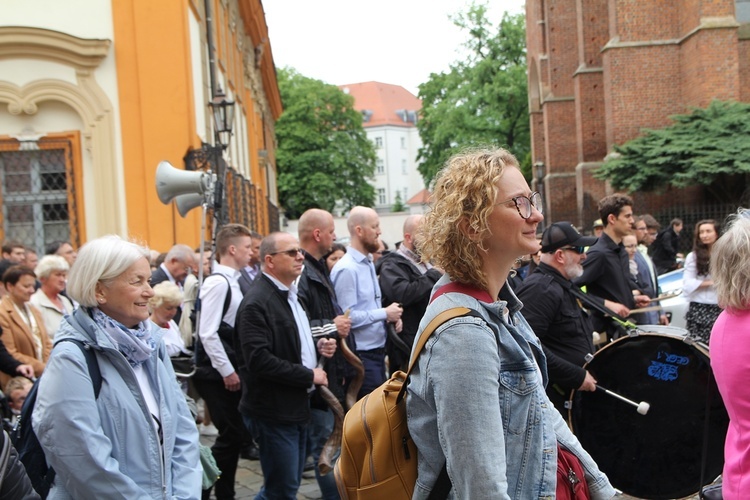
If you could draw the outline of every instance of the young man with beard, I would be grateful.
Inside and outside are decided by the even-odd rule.
[[[591,391],[596,389],[596,381],[589,372],[582,368],[586,355],[595,352],[592,337],[593,329],[589,315],[571,290],[575,285],[570,281],[583,275],[582,262],[586,259],[585,248],[595,242],[597,238],[582,236],[570,222],[556,222],[543,232],[540,264],[533,273],[528,276],[516,293],[524,305],[522,311],[524,316],[540,340],[547,359],[549,381],[546,391],[553,404],[564,415],[568,414],[564,404],[573,389]]]
[[[377,212],[370,208],[358,206],[351,209],[347,224],[351,242],[346,254],[338,261],[332,270],[331,277],[340,306],[344,311],[350,310],[351,332],[354,338],[358,353],[365,367],[365,377],[359,394],[360,398],[379,386],[386,380],[385,365],[386,322],[394,323],[397,334],[403,326],[401,322],[402,308],[395,302],[382,308],[382,296],[371,254],[379,249],[380,224]]]

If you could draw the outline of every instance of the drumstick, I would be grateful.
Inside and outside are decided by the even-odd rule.
[[[346,318],[349,318],[350,313],[350,309],[348,309],[344,312],[343,316]]]
[[[673,293],[671,294],[666,294],[658,297],[650,298],[650,302],[658,302],[658,301],[670,299],[676,297],[680,295],[680,293]]]
[[[662,309],[662,307],[660,306],[650,306],[646,307],[640,308],[630,310],[630,314],[640,313],[642,312],[657,311]]]
[[[650,408],[650,404],[646,402],[637,403],[620,395],[605,388],[599,385],[596,385],[596,389],[604,392],[609,395],[621,400],[622,401],[634,406],[637,408],[637,412],[642,415],[646,415]]]

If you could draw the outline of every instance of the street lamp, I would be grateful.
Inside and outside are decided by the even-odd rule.
[[[222,150],[228,147],[232,132],[234,116],[234,110],[235,102],[228,99],[219,85],[215,95],[209,105],[211,107],[214,125],[215,146],[221,146]]]

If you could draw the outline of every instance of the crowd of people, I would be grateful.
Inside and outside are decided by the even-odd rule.
[[[469,151],[452,157],[437,177],[429,213],[406,217],[402,239],[392,250],[382,241],[378,212],[368,207],[353,207],[347,216],[348,247],[337,243],[332,213],[312,208],[300,217],[297,235],[279,231],[263,236],[240,224],[225,224],[215,235],[213,259],[182,243],[161,254],[116,236],[97,238],[75,250],[69,242],[53,242],[42,257],[16,241],[3,244],[0,355],[0,378],[11,413],[18,414],[34,377],[40,379],[32,423],[48,461],[56,472],[52,498],[235,498],[235,475],[240,456],[260,460],[264,481],[256,499],[296,498],[307,459],[330,461],[328,441],[342,412],[409,364],[412,347],[425,325],[446,309],[464,305],[477,314],[448,320],[430,339],[411,373],[407,399],[408,426],[418,450],[418,476],[414,498],[429,498],[443,467],[457,498],[554,497],[560,488],[555,457],[564,455],[583,466],[589,498],[611,498],[616,491],[565,423],[566,403],[572,391],[596,391],[597,379],[583,367],[600,342],[623,335],[623,324],[667,325],[668,317],[658,306],[659,274],[682,265],[678,242],[684,224],[676,218],[664,231],[652,215],[635,216],[633,199],[623,194],[606,195],[598,204],[599,217],[588,237],[567,220],[549,223],[539,238],[538,229],[543,218],[541,195],[530,190],[513,155],[500,149]],[[693,249],[684,260],[684,292],[689,301],[688,332],[727,360],[743,356],[732,339],[734,330],[744,331],[750,279],[722,263],[750,252],[750,219],[738,216],[724,237],[717,222],[703,219],[695,227]],[[733,491],[743,492],[748,445],[744,437],[747,391],[737,387],[748,369],[741,360],[723,363],[716,377],[724,398],[741,402],[728,406],[732,420],[727,465]],[[216,427],[211,453],[221,473],[214,485],[203,488],[198,432]],[[339,499],[334,477],[315,469],[322,499]],[[77,341],[94,351],[102,381],[97,388]],[[191,411],[193,400],[202,401],[202,412]],[[184,377],[177,360],[191,363]]]

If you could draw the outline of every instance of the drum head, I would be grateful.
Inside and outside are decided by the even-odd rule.
[[[600,385],[637,403],[646,402],[651,405],[646,415],[640,415],[635,407],[601,391],[573,393],[569,415],[571,427],[585,449],[607,475],[615,487],[632,496],[650,499],[673,499],[692,495],[699,492],[707,391],[710,369],[708,354],[701,346],[684,343],[681,337],[656,334],[644,334],[634,337],[624,337],[600,350],[586,366]],[[709,423],[707,464],[704,477],[707,484],[722,472],[724,442],[728,424],[728,417],[717,388],[711,376],[711,407]]]

